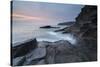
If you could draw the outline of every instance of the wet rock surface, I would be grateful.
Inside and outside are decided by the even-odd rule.
[[[93,56],[90,52],[89,54],[90,51],[88,47],[84,46],[84,43],[83,45],[79,43],[79,45],[73,45],[68,42],[69,41],[63,40],[59,40],[61,41],[51,42],[45,42],[47,41],[42,42],[42,46],[41,43],[41,42],[36,45],[39,47],[37,47],[27,54],[24,55],[24,56],[13,58],[12,63],[13,61],[13,66],[31,65],[44,64],[49,64],[64,63],[77,62],[81,62],[88,61],[92,60],[91,61],[95,60],[96,57],[93,53]],[[43,45],[44,44],[46,45]]]
[[[17,53],[15,55],[14,54],[12,54],[12,57],[13,55],[17,57],[14,57],[12,58],[12,64],[13,66],[32,65],[32,64],[42,64],[44,62],[40,60],[44,59],[46,55],[46,48],[42,46],[42,47],[38,46],[38,44],[37,41],[33,41],[36,42],[37,42],[31,45],[27,45],[30,46],[32,49],[31,49],[31,52],[29,47],[23,48],[20,49],[20,51],[19,51],[19,49],[18,50],[16,49],[16,51]],[[24,53],[23,55],[22,54],[21,55],[18,53],[18,51],[20,52],[21,51],[21,49],[23,49],[23,50],[27,50],[28,53]],[[34,48],[32,48],[32,45],[35,45],[35,47]],[[14,48],[17,48],[17,47],[14,47]],[[31,41],[28,41],[31,42]],[[36,40],[36,39],[35,39]],[[26,42],[27,43],[27,42]],[[37,44],[36,43],[37,43]],[[17,56],[16,56],[17,55]]]
[[[31,51],[37,47],[37,40],[36,39],[32,39],[30,40],[29,40],[18,45],[14,47],[12,47],[12,57],[16,58],[17,57],[23,56]]]

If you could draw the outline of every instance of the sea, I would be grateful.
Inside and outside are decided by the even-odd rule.
[[[58,28],[39,28],[44,25],[37,24],[33,22],[27,23],[29,22],[15,22],[13,23],[12,21],[12,32],[11,30],[12,36],[12,42],[13,46],[16,46],[15,43],[20,43],[26,41],[30,39],[35,38],[38,40],[36,41],[44,41],[53,42],[61,40],[66,40],[70,42],[71,44],[75,44],[77,42],[76,37],[72,34],[70,33],[62,34],[62,32],[55,32],[55,30],[64,29],[62,28],[68,27],[70,26],[64,25],[51,25],[54,27],[60,27]]]

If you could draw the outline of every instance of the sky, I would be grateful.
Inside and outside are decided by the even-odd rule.
[[[31,1],[33,2],[29,1],[13,1],[13,8],[12,6],[13,11],[12,16],[13,16],[13,20],[16,21],[16,20],[18,21],[22,21],[22,22],[26,21],[35,23],[36,24],[55,24],[63,22],[74,21],[75,21],[75,19],[79,13],[80,13],[81,9],[84,5],[79,5],[65,4],[52,3],[40,2],[35,2]]]

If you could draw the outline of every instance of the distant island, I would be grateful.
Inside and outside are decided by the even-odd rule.
[[[61,28],[59,27],[55,27],[49,25],[40,27],[41,28]]]
[[[75,21],[69,21],[71,22],[66,22],[60,23],[57,25],[71,25],[75,24]]]

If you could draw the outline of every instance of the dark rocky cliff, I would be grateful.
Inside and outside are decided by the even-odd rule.
[[[95,39],[96,39],[97,31],[97,7],[95,6],[84,6],[86,7],[82,8],[82,11],[76,19],[76,22],[80,28],[79,34],[80,33],[82,37],[91,37]],[[84,33],[83,34],[83,32],[84,32]]]
[[[90,34],[92,33],[94,33],[94,36],[96,36],[96,34],[94,33],[94,30],[96,32],[97,30],[96,29],[97,29],[97,6],[86,6],[82,8],[81,12],[79,13],[79,15],[76,17],[76,24],[73,25],[73,26],[69,27],[66,31],[70,31],[70,32],[77,33],[79,35],[80,34],[81,36],[83,36],[83,34],[85,34],[85,32],[87,32],[86,34],[88,35],[90,31],[91,32]],[[88,31],[88,32],[87,31]],[[84,33],[83,33],[84,32]],[[83,34],[82,33],[83,33]],[[90,37],[91,37],[91,36]],[[95,38],[96,38],[96,37]]]
[[[81,10],[81,11],[77,17],[76,18],[76,23],[72,26],[71,27],[62,29],[62,30],[66,31],[63,33],[74,33],[81,41],[80,43],[79,41],[80,47],[78,47],[84,49],[81,47],[87,47],[88,49],[89,50],[84,52],[86,52],[89,59],[92,60],[97,60],[97,6],[86,6],[88,5],[84,6]]]
[[[80,40],[79,43],[76,44],[80,46],[77,46],[77,48],[81,48],[83,50],[84,50],[84,51],[88,57],[89,60],[94,61],[92,60],[97,60],[97,6],[89,6],[87,5],[85,6],[81,9],[81,11],[77,17],[76,18],[76,22],[73,26],[64,28],[65,29],[57,30],[58,31],[65,31],[62,33],[66,33],[64,34],[68,33],[72,33],[76,35],[79,39]],[[88,48],[86,50],[83,49]]]

